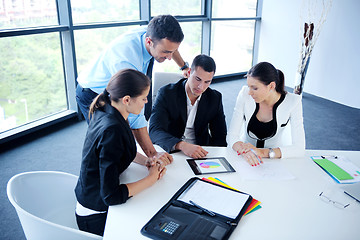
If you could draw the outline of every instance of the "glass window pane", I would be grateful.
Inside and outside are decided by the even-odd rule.
[[[128,27],[98,29],[82,30],[75,31],[75,40],[78,74],[89,64],[106,48],[109,43],[117,37],[126,32],[137,27],[138,26],[130,26]],[[191,64],[192,59],[197,55],[201,53],[201,22],[191,23],[187,22],[185,23],[180,23],[185,36],[183,41],[180,46],[179,50],[183,58]],[[166,61],[160,64],[155,61],[154,67],[154,71],[179,72],[177,64],[173,61]]]
[[[101,52],[105,50],[112,40],[132,29],[136,28],[136,26],[130,26],[128,27],[116,27],[96,29],[82,30],[75,31],[74,35],[75,37],[76,54],[77,62],[77,68],[78,74],[89,64],[93,61],[99,56]]]
[[[25,27],[31,27],[49,25],[57,25],[58,23],[57,13],[55,0],[30,1],[18,0],[13,0],[11,1],[0,1],[0,29],[7,29]]]
[[[202,22],[187,22],[183,23],[180,23],[182,29],[184,34],[184,41],[180,44],[179,51],[183,59],[191,65],[193,58],[197,55],[201,53],[201,34]],[[177,64],[173,60],[169,61],[167,60],[160,64],[155,61],[154,68],[153,72],[176,72],[181,73]]]
[[[59,33],[42,34],[5,38],[0,38],[0,60],[1,64],[0,71],[0,133],[7,130],[67,109],[67,104],[60,43]]]
[[[250,68],[252,63],[252,59],[254,35],[255,22],[254,20],[247,21],[212,21],[211,44],[210,54],[214,59],[217,65],[217,71],[216,75],[221,75],[242,72],[247,72]]]
[[[225,0],[227,1],[219,0],[213,0],[213,6],[212,11],[213,9],[212,17],[216,18],[247,17],[256,17],[256,14],[257,0]]]
[[[135,20],[140,20],[139,5],[139,1],[131,0],[106,0],[108,1],[100,0],[94,0],[90,1],[86,0],[72,0],[71,2],[73,21],[74,24],[82,23],[99,22],[114,21]]]
[[[201,0],[181,0],[183,1],[175,0],[151,0],[151,16],[155,16],[163,14],[180,15],[184,16],[189,15],[201,15]]]

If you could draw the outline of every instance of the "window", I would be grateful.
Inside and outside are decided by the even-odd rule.
[[[46,33],[48,34],[22,36],[0,39],[0,59],[1,63],[0,74],[1,83],[0,94],[1,98],[0,107],[1,115],[0,119],[1,131],[5,131],[10,129],[44,117],[67,109],[67,105],[62,62],[59,39],[59,33]]]
[[[1,20],[0,27],[0,59],[1,63],[0,70],[0,140],[5,132],[6,137],[11,131],[20,127],[60,113],[69,109],[68,96],[65,80],[61,46],[60,28],[58,24],[57,10],[55,1],[49,1],[34,0],[30,1],[20,0],[7,1],[3,0],[0,3],[0,16]]]
[[[129,0],[106,0],[108,1],[100,0],[94,0],[90,1],[86,0],[71,0],[73,20],[73,24],[84,23],[99,22],[116,21],[135,20],[139,20],[139,1]]]
[[[180,44],[179,51],[184,59],[191,65],[193,58],[197,55],[201,53],[201,22],[184,22],[180,24],[184,34],[184,41]],[[167,60],[160,64],[155,61],[153,72],[162,72],[160,71],[169,72],[179,72],[180,74],[179,67],[172,61]]]
[[[212,24],[211,38],[212,46],[211,44],[210,54],[215,60],[217,64],[217,71],[216,75],[223,75],[240,72],[246,72],[252,67],[252,62],[254,35],[254,27],[255,21],[214,21]]]
[[[236,0],[229,0],[225,1],[217,0],[213,0],[212,15],[213,19],[211,29],[211,38],[210,55],[216,60],[218,67],[217,75],[223,75],[241,72],[246,72],[251,68],[253,60],[255,29],[256,21],[260,19],[257,15],[257,1],[251,0],[244,0],[240,1]]]
[[[34,0],[30,1],[22,0],[0,0],[0,29],[10,29],[22,27],[32,27],[50,25],[58,25],[57,16],[56,4],[55,0]]]
[[[175,0],[151,0],[151,16],[155,16],[163,14],[170,14],[176,16],[201,15],[201,10],[201,0],[181,0],[183,1]]]
[[[225,0],[227,1],[219,0],[213,0],[213,10],[212,17],[215,18],[237,18],[256,17],[256,13],[257,1],[251,0]]]
[[[75,40],[77,63],[77,68],[79,73],[96,58],[97,58],[102,51],[104,51],[110,42],[119,36],[133,28],[133,26],[121,27],[103,28],[95,29],[81,30],[75,31]]]
[[[257,14],[257,8],[259,4],[257,0],[211,0],[185,0],[181,1],[169,0],[105,0],[73,0],[69,1],[55,0],[0,0],[0,144],[27,130],[77,115],[77,106],[75,98],[76,75],[80,72],[104,50],[113,39],[134,28],[147,24],[151,17],[162,14],[172,14],[178,19],[182,27],[185,37],[179,48],[180,52],[185,60],[190,64],[195,56],[202,53],[211,55],[215,59],[217,66],[217,77],[246,72],[252,65],[253,54],[256,50],[255,41],[255,29],[261,18]],[[163,63],[154,65],[154,71],[180,72],[177,65],[171,60]]]

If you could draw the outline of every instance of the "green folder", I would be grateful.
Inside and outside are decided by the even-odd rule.
[[[327,172],[339,180],[346,180],[353,179],[353,177],[348,173],[334,163],[330,161],[327,159],[313,159],[314,163],[315,162]]]

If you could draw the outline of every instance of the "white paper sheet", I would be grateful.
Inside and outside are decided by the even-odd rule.
[[[191,204],[190,201],[191,200],[202,207],[209,210],[222,215],[235,219],[240,212],[250,195],[233,191],[198,180],[189,188],[189,189],[182,193],[178,199],[179,200]]]
[[[237,161],[233,164],[236,166],[236,170],[240,173],[241,178],[245,180],[290,180],[295,179],[295,176],[294,176],[284,167],[282,163],[277,161],[273,161],[265,162],[259,166],[254,167],[248,164],[245,160],[243,161],[239,160],[241,161]]]

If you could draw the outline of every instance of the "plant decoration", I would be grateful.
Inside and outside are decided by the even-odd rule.
[[[300,32],[305,31],[301,36],[300,41],[301,44],[300,59],[298,67],[296,74],[295,81],[294,93],[298,94],[302,94],[305,78],[309,63],[311,54],[314,46],[319,36],[321,28],[326,19],[326,17],[330,9],[332,4],[332,0],[323,0],[319,1],[313,0],[304,0],[302,10],[308,9],[307,10],[308,15],[305,20],[301,17],[301,23]],[[319,9],[319,3],[317,2],[321,2],[321,9]],[[318,18],[320,10],[321,10],[321,14]],[[318,20],[316,21],[317,16]]]

